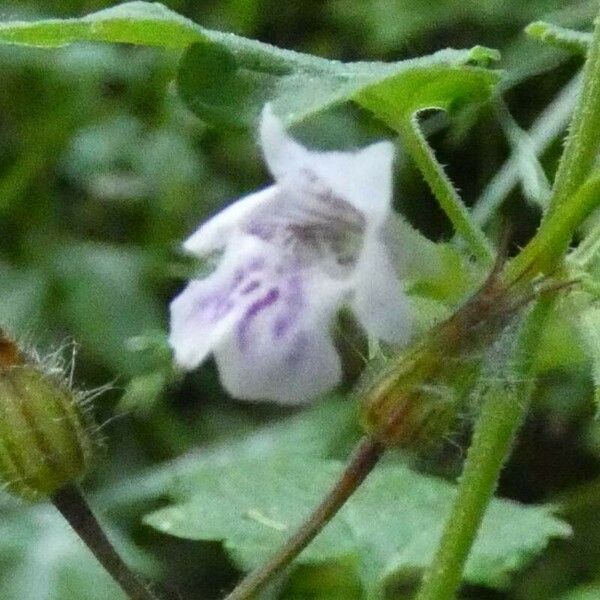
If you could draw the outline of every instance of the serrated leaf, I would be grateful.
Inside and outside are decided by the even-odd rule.
[[[123,483],[103,491],[97,499],[98,504],[114,507],[122,507],[128,504],[157,499],[179,479],[187,480],[206,467],[218,465],[224,467],[238,461],[240,456],[258,461],[274,456],[291,455],[324,458],[346,455],[360,435],[355,404],[346,398],[330,396],[314,404],[300,413],[256,430],[251,435],[229,440],[225,443],[210,445],[142,473],[135,477],[130,477]]]
[[[172,489],[173,505],[146,516],[146,523],[165,533],[192,540],[221,540],[234,560],[244,569],[256,567],[272,554],[323,496],[342,469],[342,462],[324,459],[280,455],[266,460],[254,461],[241,460],[225,467],[208,465],[189,477],[181,478]],[[431,561],[445,519],[455,495],[455,487],[447,482],[415,473],[402,466],[389,464],[378,468],[366,481],[337,516],[298,558],[298,564],[310,564],[356,558],[363,585],[371,597],[379,598],[383,589],[394,586],[404,579],[411,579]],[[511,573],[521,568],[547,545],[550,538],[568,536],[570,528],[552,515],[549,509],[496,499],[491,504],[466,569],[465,578],[469,582],[495,587],[507,586]]]
[[[354,99],[383,118],[397,118],[398,114],[430,107],[445,108],[458,103],[486,99],[499,74],[469,64],[488,62],[497,58],[497,52],[479,47],[468,50],[443,50],[427,57],[393,63],[344,63],[281,49],[256,41],[203,28],[158,3],[130,2],[76,19],[55,19],[33,22],[10,22],[0,24],[0,42],[48,47],[60,46],[76,41],[124,42],[171,48],[189,48],[181,61],[178,79],[179,91],[191,109],[208,122],[234,126],[252,126],[266,101],[273,102],[275,111],[293,123],[334,104]]]

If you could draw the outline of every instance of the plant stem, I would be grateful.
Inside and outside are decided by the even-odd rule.
[[[54,505],[106,570],[131,600],[160,600],[157,596],[149,590],[140,578],[131,571],[116,551],[101,527],[79,488],[74,485],[68,485],[57,492],[51,497]]]
[[[567,84],[537,118],[527,133],[531,141],[533,149],[538,156],[542,154],[554,140],[567,126],[578,96],[581,86],[581,79],[578,74]],[[475,221],[481,226],[486,225],[493,216],[498,208],[517,184],[519,180],[518,156],[514,151],[506,162],[488,183],[472,209],[471,213]]]
[[[370,437],[365,437],[358,445],[344,471],[331,490],[319,505],[294,534],[289,538],[281,549],[266,563],[244,578],[232,592],[224,600],[245,600],[251,598],[267,583],[290,563],[314,538],[340,509],[373,469],[384,451],[384,446]]]
[[[405,148],[415,162],[438,201],[440,205],[452,223],[457,233],[464,238],[474,256],[489,265],[493,263],[493,252],[485,235],[470,214],[443,168],[436,159],[433,152],[419,126],[417,116],[415,115],[409,119],[403,119],[399,121],[397,128]]]
[[[519,339],[519,355],[515,361],[523,380],[516,401],[510,402],[500,393],[491,394],[482,407],[458,490],[458,494],[433,563],[425,576],[418,600],[440,600],[452,598],[460,584],[463,567],[488,504],[495,490],[501,469],[529,405],[532,387],[528,376],[534,352],[538,345],[545,319],[553,305],[553,297],[538,301],[525,323]],[[600,34],[598,26],[584,72],[583,94],[575,114],[566,150],[573,155],[569,158],[563,158],[555,182],[549,212],[536,235],[521,254],[507,266],[506,272],[508,285],[524,278],[531,280],[536,274],[555,266],[566,250],[574,230],[600,201],[600,177],[592,180],[576,195],[587,176],[600,143],[585,126],[589,124],[594,132],[600,129]],[[248,600],[296,557],[333,517],[369,474],[385,450],[384,444],[366,436],[359,445],[341,477],[323,501],[277,553],[264,565],[248,575],[224,600]],[[398,130],[404,144],[458,233],[465,239],[474,255],[488,264],[493,263],[493,252],[484,234],[468,211],[442,167],[437,161],[414,117],[399,123]],[[560,204],[565,204],[558,215],[549,214]]]
[[[600,223],[596,222],[577,247],[569,255],[568,259],[570,263],[575,265],[582,269],[588,266],[590,262],[596,258],[600,252]]]
[[[485,511],[496,487],[500,472],[508,454],[515,435],[527,411],[532,391],[531,384],[526,383],[520,392],[518,400],[510,402],[498,395],[491,395],[482,407],[459,485],[458,494],[433,561],[426,573],[417,600],[448,600],[454,597],[460,583],[463,569]],[[600,177],[596,176],[584,185],[600,147],[600,139],[597,134],[600,127],[600,27],[597,20],[592,42],[584,70],[583,90],[575,112],[566,145],[556,176],[549,208],[536,235],[516,258],[508,264],[505,274],[508,285],[522,279],[530,281],[540,272],[548,272],[556,266],[566,251],[574,230],[600,201]],[[555,302],[552,296],[538,301],[524,324],[514,362],[523,380],[527,381],[535,351],[540,339],[544,322]]]
[[[464,566],[488,505],[494,494],[501,470],[506,460],[517,432],[528,410],[533,389],[530,371],[532,360],[542,332],[545,319],[554,300],[547,298],[538,303],[527,318],[519,337],[517,355],[508,359],[518,367],[516,388],[509,398],[502,386],[491,390],[482,405],[458,487],[457,497],[449,516],[433,561],[426,573],[417,600],[448,600],[454,597],[460,585]]]
[[[508,283],[515,282],[528,274],[530,279],[541,273],[550,274],[562,259],[569,246],[574,231],[589,216],[592,211],[600,206],[600,174],[592,177],[573,194],[566,198],[561,207],[561,211],[556,211],[544,218],[537,233],[517,256],[509,262],[505,270],[506,279]]]
[[[583,73],[583,88],[572,119],[569,133],[556,175],[553,193],[553,197],[550,207],[550,213],[556,210],[571,195],[582,185],[589,175],[600,150],[600,137],[598,133],[600,129],[600,19],[596,17],[594,31]]]

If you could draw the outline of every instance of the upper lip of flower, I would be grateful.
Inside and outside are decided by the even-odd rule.
[[[214,273],[205,279],[193,281],[171,304],[171,342],[178,363],[192,369],[212,351],[215,355],[223,383],[234,396],[251,399],[270,399],[292,402],[304,400],[333,386],[341,377],[341,368],[328,331],[339,305],[351,301],[356,315],[368,331],[391,341],[405,341],[409,322],[406,300],[385,249],[381,229],[390,211],[392,145],[385,141],[354,152],[311,152],[290,137],[268,105],[263,112],[260,132],[264,156],[276,183],[234,203],[201,226],[183,246],[198,256],[223,249],[222,259]],[[372,290],[369,278],[381,289]]]

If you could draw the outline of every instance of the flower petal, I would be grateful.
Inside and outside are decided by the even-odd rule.
[[[286,404],[295,404],[307,401],[328,390],[338,383],[341,377],[341,363],[330,336],[330,328],[332,317],[340,302],[343,291],[342,287],[332,286],[317,297],[309,292],[310,283],[305,272],[293,272],[272,287],[250,307],[237,323],[234,335],[224,338],[215,352],[222,384],[233,397],[249,400],[271,400]]]
[[[186,251],[197,256],[204,256],[210,253],[221,249],[226,246],[232,236],[236,231],[239,225],[249,217],[253,211],[265,206],[271,201],[275,200],[278,192],[276,186],[271,186],[258,192],[248,195],[233,203],[203,224],[184,242],[183,246]]]
[[[403,345],[407,343],[411,335],[413,322],[412,311],[409,300],[402,287],[384,244],[376,236],[368,236],[355,272],[356,289],[352,304],[353,311],[366,331],[379,339],[392,343]]]
[[[363,213],[368,220],[376,225],[380,225],[388,214],[390,210],[392,195],[392,165],[394,154],[394,145],[389,142],[380,142],[354,152],[334,152],[312,153],[304,166],[305,170],[312,172],[317,178],[337,196],[342,198],[356,209]]]
[[[176,362],[185,369],[193,369],[201,363],[220,341],[224,337],[230,335],[236,323],[243,315],[247,308],[261,292],[261,287],[266,279],[273,251],[271,247],[250,236],[238,236],[225,253],[219,266],[213,274],[201,280],[194,280],[171,302],[171,330],[169,342],[174,351]]]
[[[269,102],[264,108],[262,112],[260,126],[260,141],[265,161],[274,178],[279,181],[289,174],[297,172],[313,153],[294,140],[286,131],[282,122],[274,113]]]
[[[260,130],[261,142],[265,159],[271,172],[278,183],[292,190],[308,178],[319,181],[320,187],[332,196],[346,201],[377,225],[382,223],[389,211],[392,197],[392,164],[394,156],[394,145],[390,142],[379,142],[360,150],[341,152],[321,152],[308,150],[288,135],[282,123],[273,113],[269,104],[263,110]]]

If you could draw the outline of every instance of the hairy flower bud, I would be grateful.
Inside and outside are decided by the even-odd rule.
[[[67,484],[83,475],[89,466],[95,445],[92,422],[82,404],[82,395],[70,389],[67,383],[52,373],[45,372],[43,366],[27,359],[13,342],[0,333],[0,477],[9,491],[27,499],[34,500],[49,496]]]
[[[452,426],[461,407],[465,391],[469,388],[477,371],[477,361],[467,359],[452,365],[429,347],[420,347],[415,351],[406,353],[364,384],[360,393],[363,398],[362,421],[366,431],[385,445],[420,451],[443,438]]]
[[[358,393],[363,400],[362,415],[363,426],[369,434],[385,445],[417,450],[444,437],[464,405],[464,401],[477,379],[485,353],[518,312],[531,299],[529,295],[519,296],[509,287],[505,286],[495,269],[479,290],[448,319],[437,326],[425,338],[416,341],[378,373],[367,377]]]

